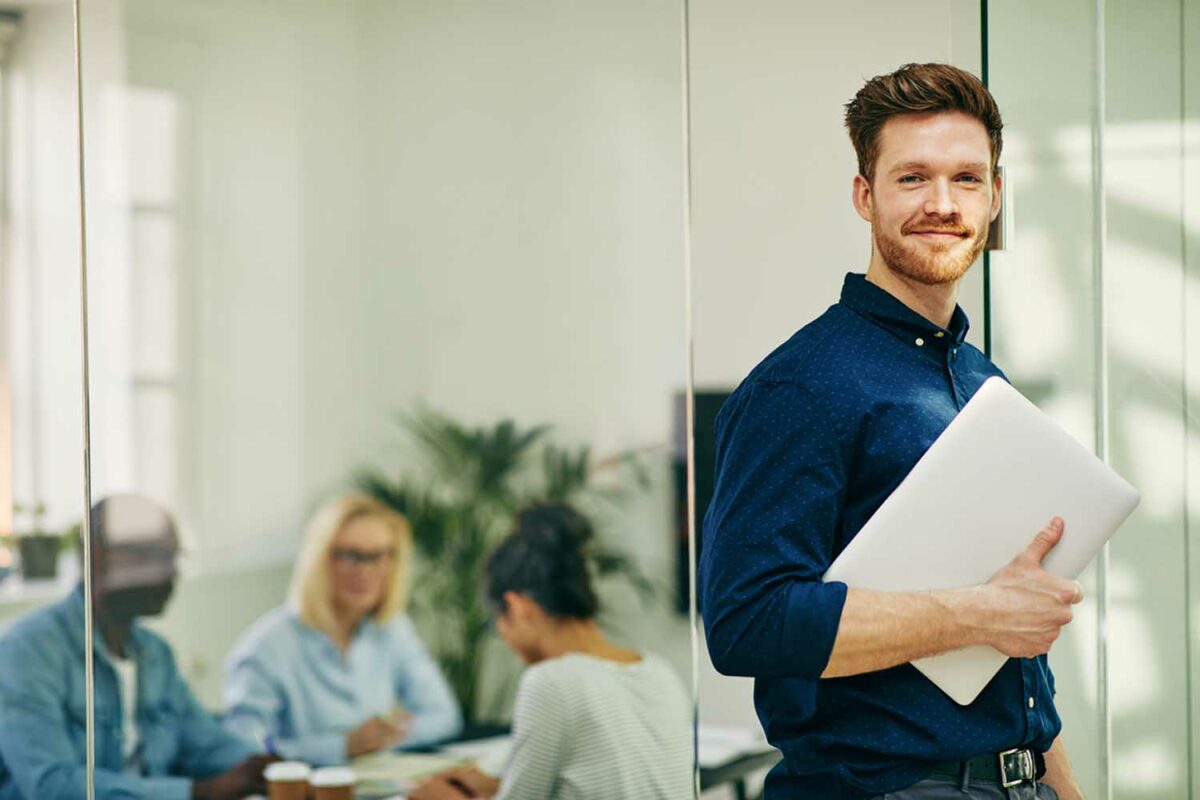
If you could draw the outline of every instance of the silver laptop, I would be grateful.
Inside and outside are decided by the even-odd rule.
[[[1054,515],[1066,521],[1062,539],[1042,563],[1048,572],[1075,579],[1137,506],[1140,496],[1134,488],[1001,378],[989,378],[825,573],[825,581],[842,581],[851,587],[883,591],[918,591],[982,584],[1023,550]],[[912,664],[960,705],[969,705],[1002,667],[1007,657],[989,646],[977,646],[916,661]]]

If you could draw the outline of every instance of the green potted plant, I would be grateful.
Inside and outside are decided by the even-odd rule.
[[[62,533],[49,531],[44,528],[42,520],[46,512],[45,504],[41,502],[13,504],[14,517],[26,516],[29,522],[24,525],[15,525],[15,533],[16,547],[20,557],[21,573],[25,580],[50,580],[57,577],[59,556],[61,552],[71,544],[73,527]]]
[[[488,652],[489,614],[482,597],[481,582],[487,555],[509,531],[516,510],[538,500],[573,503],[598,518],[603,505],[617,503],[633,489],[649,485],[641,453],[626,453],[601,461],[592,460],[589,447],[563,448],[548,441],[548,426],[522,427],[507,419],[488,427],[469,427],[439,413],[422,409],[400,416],[400,424],[416,444],[424,470],[391,476],[374,469],[361,471],[353,480],[357,487],[404,514],[411,524],[418,563],[413,575],[412,612],[459,701],[468,722],[478,722],[481,715],[480,678]],[[606,543],[602,519],[596,519],[599,541],[591,554],[597,574],[623,576],[646,600],[655,589],[631,557]]]

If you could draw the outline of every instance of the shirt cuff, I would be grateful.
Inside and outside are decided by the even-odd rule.
[[[411,719],[408,734],[404,740],[398,745],[398,749],[425,747],[451,739],[461,731],[461,722],[456,712],[452,710],[445,710],[416,715]]]
[[[827,666],[835,643],[848,590],[846,583],[834,581],[828,583],[814,582],[796,582],[790,588],[787,604],[785,631],[804,631],[806,638],[804,642],[794,642],[790,648],[795,658],[793,668],[799,676],[815,680],[819,678]]]

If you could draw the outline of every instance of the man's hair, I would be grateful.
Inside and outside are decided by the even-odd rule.
[[[885,123],[894,116],[943,112],[961,112],[977,119],[984,125],[991,143],[991,166],[994,171],[1002,149],[1002,120],[997,104],[989,91],[977,77],[961,69],[942,63],[906,64],[894,72],[870,79],[846,105],[845,124],[857,154],[859,173],[872,183],[879,150],[879,135]]]

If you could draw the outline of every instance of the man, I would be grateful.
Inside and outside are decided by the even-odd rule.
[[[784,755],[765,785],[767,798],[868,798],[886,794],[889,800],[953,797],[1005,798],[1081,797],[1060,741],[1053,680],[1045,655],[1082,595],[1079,584],[1046,574],[1039,562],[1063,535],[1063,520],[1053,519],[1021,554],[983,586],[920,593],[878,593],[820,581],[823,573],[986,379],[1001,372],[965,340],[968,322],[955,300],[960,280],[981,252],[1000,205],[1001,118],[994,100],[978,78],[945,64],[921,64],[871,79],[846,107],[846,124],[857,153],[859,173],[853,180],[853,207],[871,226],[873,247],[867,274],[846,276],[840,301],[769,355],[734,392],[717,417],[717,485],[704,525],[701,592],[710,655],[718,671],[756,678],[754,702],[769,739]],[[960,707],[908,663],[916,658],[985,643],[1012,657],[975,702]]]
[[[161,613],[174,588],[178,546],[174,524],[164,510],[139,497],[124,495],[103,500],[92,507],[95,716],[95,796],[101,800],[150,797],[156,800],[235,800],[263,789],[262,771],[269,757],[254,756],[248,746],[227,732],[199,705],[178,672],[169,645],[137,621]],[[85,797],[85,742],[84,595],[80,587],[64,600],[25,617],[0,639],[0,800],[67,800]]]

